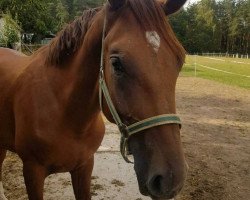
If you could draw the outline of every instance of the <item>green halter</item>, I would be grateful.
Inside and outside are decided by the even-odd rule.
[[[167,124],[177,124],[181,125],[181,121],[179,117],[175,114],[166,114],[160,115],[145,119],[128,126],[123,123],[122,122],[116,110],[112,101],[105,81],[104,70],[104,58],[103,60],[104,52],[104,44],[106,25],[106,17],[104,20],[104,24],[102,38],[101,60],[100,65],[99,89],[99,96],[100,106],[102,110],[102,93],[104,96],[110,111],[116,124],[118,127],[121,134],[120,149],[120,151],[125,161],[129,163],[133,163],[128,159],[128,140],[130,136],[141,131],[154,127]]]

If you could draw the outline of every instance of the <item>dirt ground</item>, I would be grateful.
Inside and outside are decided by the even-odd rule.
[[[241,88],[233,87],[202,79],[196,78],[180,77],[177,86],[177,108],[183,122],[182,133],[182,139],[184,146],[185,153],[189,167],[188,177],[185,186],[180,194],[176,198],[176,200],[246,200],[250,199],[250,176],[249,172],[250,168],[250,91]],[[132,165],[124,162],[121,157],[118,151],[119,137],[115,126],[107,123],[107,132],[100,151],[96,154],[95,161],[95,165],[92,180],[92,200],[104,200],[108,199],[117,200],[148,200],[149,198],[141,196],[139,193],[136,179]],[[27,199],[22,174],[22,166],[20,160],[13,154],[9,153],[4,163],[3,173],[4,177],[3,183],[5,188],[5,193],[9,200],[22,200]],[[51,200],[57,199],[64,200],[74,200],[69,174],[55,174],[46,179],[45,190],[45,200]]]

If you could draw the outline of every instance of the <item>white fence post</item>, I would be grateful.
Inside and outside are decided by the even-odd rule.
[[[195,64],[194,62],[195,66],[195,78],[197,75],[197,55],[195,53]]]

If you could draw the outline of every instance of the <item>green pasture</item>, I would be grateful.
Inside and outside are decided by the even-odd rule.
[[[245,88],[250,89],[250,59],[229,58],[221,57],[214,57],[192,56],[187,56],[185,65],[183,67],[181,74],[183,76],[195,76],[211,80],[214,80],[226,84]],[[196,67],[196,75],[195,72],[195,65]]]

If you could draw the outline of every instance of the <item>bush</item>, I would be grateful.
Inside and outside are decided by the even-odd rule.
[[[3,27],[1,31],[0,29],[0,44],[10,47],[13,47],[15,43],[21,42],[20,41],[20,28],[17,23],[9,14],[5,14],[4,16],[3,14]]]
[[[0,31],[0,46],[5,46],[6,42],[5,43],[5,39],[1,30]]]

